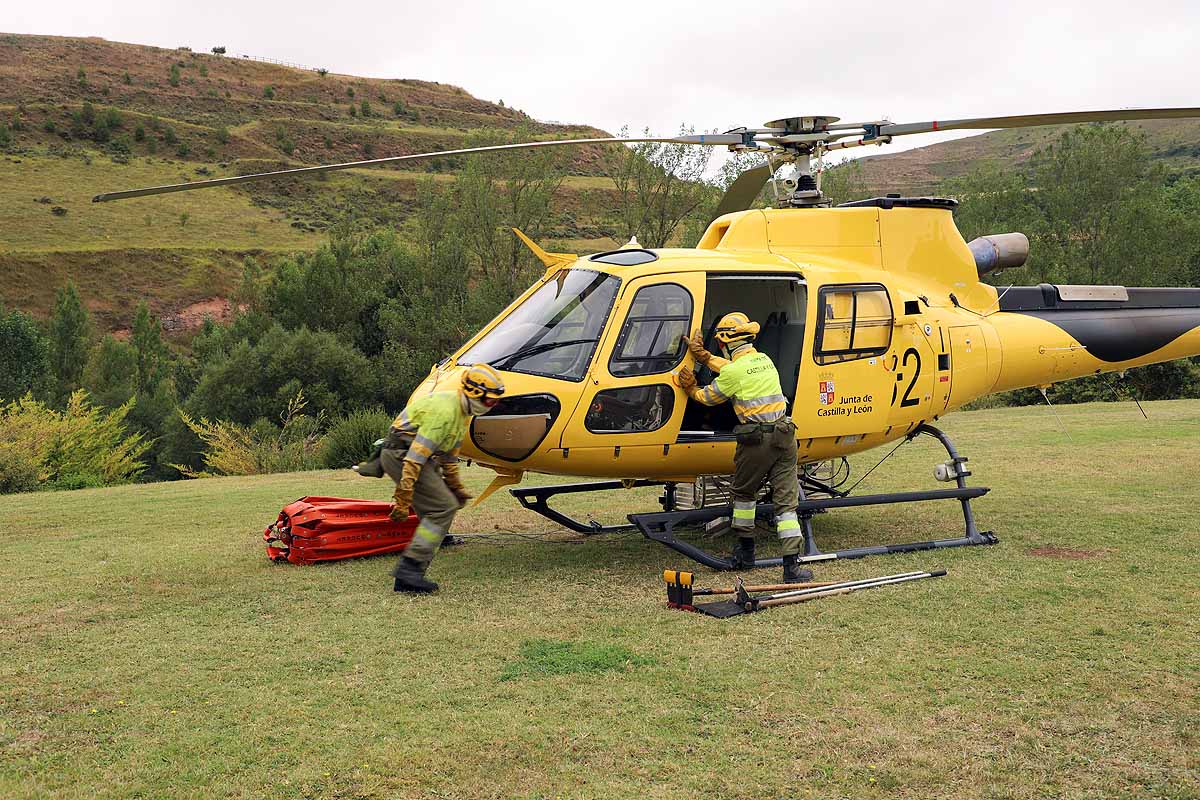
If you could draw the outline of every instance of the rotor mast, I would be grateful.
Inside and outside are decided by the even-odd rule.
[[[871,144],[881,145],[892,141],[890,136],[880,135],[879,127],[890,124],[887,120],[866,123],[836,124],[840,118],[832,116],[805,116],[784,118],[768,122],[763,129],[737,129],[729,132],[748,134],[754,136],[754,147],[731,145],[730,150],[766,151],[771,173],[769,177],[776,189],[776,202],[780,208],[804,208],[827,207],[829,202],[820,189],[820,172],[822,156],[828,151]],[[781,182],[774,178],[775,169],[785,163],[793,163],[796,175]],[[814,175],[813,161],[815,155],[818,169]],[[781,196],[778,190],[781,184],[787,193]],[[839,141],[851,137],[859,137],[852,141]]]

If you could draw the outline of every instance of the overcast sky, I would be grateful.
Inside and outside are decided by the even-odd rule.
[[[476,96],[514,106],[541,120],[589,123],[615,132],[623,125],[672,133],[682,122],[706,129],[752,126],[783,116],[825,114],[855,121],[885,117],[897,122],[1002,114],[1141,106],[1200,106],[1200,4],[1197,0],[1122,2],[997,1],[789,2],[761,3],[594,0],[590,3],[450,0],[440,2],[188,0],[62,0],[47,3],[5,2],[0,10],[0,31],[85,36],[170,47],[225,45],[230,53],[266,56],[356,75],[428,79],[460,85]],[[907,146],[927,145],[937,139],[925,136],[905,140]]]

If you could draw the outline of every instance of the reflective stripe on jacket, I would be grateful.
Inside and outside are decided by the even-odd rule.
[[[734,360],[722,365],[715,381],[707,386],[694,390],[691,394],[692,398],[706,405],[717,405],[728,400],[732,402],[735,413],[741,422],[754,422],[767,423],[776,421],[785,416],[787,400],[782,393],[778,372],[768,356],[751,348],[735,354]]]
[[[422,464],[433,454],[456,454],[465,436],[469,419],[463,408],[458,391],[451,391],[423,395],[410,401],[408,405],[392,424],[392,428],[415,437],[404,459]]]

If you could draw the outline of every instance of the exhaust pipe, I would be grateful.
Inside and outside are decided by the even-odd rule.
[[[1029,241],[1024,233],[1016,232],[979,237],[969,242],[968,246],[974,258],[978,272],[981,277],[989,272],[1019,267],[1025,264],[1029,254]]]

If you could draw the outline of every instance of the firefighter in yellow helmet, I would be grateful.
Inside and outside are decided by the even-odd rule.
[[[392,520],[408,518],[410,507],[421,519],[412,540],[404,551],[393,572],[396,591],[423,593],[436,591],[438,584],[426,578],[425,573],[446,535],[456,513],[471,497],[460,478],[457,457],[472,417],[486,413],[497,404],[505,389],[501,376],[487,364],[476,364],[463,372],[459,389],[414,396],[400,415],[395,419],[385,440],[380,455],[382,470],[396,482]]]
[[[777,370],[770,358],[752,346],[761,327],[741,312],[731,312],[719,321],[715,334],[722,351],[721,358],[706,350],[699,330],[683,339],[696,361],[717,373],[716,380],[700,388],[691,369],[686,366],[679,373],[679,383],[692,399],[709,406],[731,401],[740,423],[734,430],[737,440],[732,488],[733,504],[732,524],[739,537],[733,556],[735,564],[745,566],[753,565],[756,497],[764,482],[770,482],[775,507],[777,532],[783,544],[783,580],[790,583],[811,580],[812,572],[797,566],[804,538],[796,512],[799,495],[795,425],[786,415],[786,404]]]

